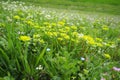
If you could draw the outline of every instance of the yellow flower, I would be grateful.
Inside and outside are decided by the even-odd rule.
[[[59,37],[58,40],[61,41],[64,39]]]
[[[57,32],[53,32],[53,34],[56,38],[58,33]]]
[[[87,40],[88,44],[94,45],[97,44],[93,41],[88,41]]]
[[[35,34],[34,33],[33,38],[39,38],[41,36],[39,34]]]
[[[65,31],[67,32],[70,31],[70,27],[65,27]]]
[[[51,23],[47,22],[42,23],[47,26],[50,26],[50,24]]]
[[[30,41],[32,39],[28,36],[20,36],[19,39],[20,40],[25,42],[26,41]]]
[[[59,34],[62,35],[60,36],[67,40],[71,39],[70,38],[69,35],[68,35],[64,33]]]
[[[75,26],[71,26],[72,31],[73,30],[77,30],[77,27]]]
[[[67,35],[66,35],[63,37],[67,40],[69,40],[71,38]]]
[[[58,24],[55,23],[51,23],[52,26],[56,26]]]
[[[32,27],[36,28],[42,28],[40,26],[36,25]]]
[[[21,18],[17,15],[12,18],[16,19],[20,19]]]
[[[51,32],[46,32],[44,33],[51,37],[52,35],[53,37],[53,33]]]
[[[76,37],[78,36],[78,32],[73,32],[73,36]]]
[[[92,37],[90,36],[84,35],[86,36],[81,37],[86,41],[87,41],[88,44],[95,45],[96,43]]]
[[[42,44],[44,44],[46,42],[42,39],[41,39],[38,41]]]
[[[26,23],[29,25],[33,26],[35,24],[31,21],[27,21]]]
[[[56,32],[46,32],[44,33],[50,37],[57,37],[58,33]]]
[[[106,25],[103,25],[102,28],[104,31],[108,31],[109,29],[110,28]]]
[[[96,41],[100,42],[104,41],[100,38],[96,38]]]
[[[106,27],[102,28],[103,30],[108,31],[110,29],[108,28],[104,28]]]
[[[63,33],[67,32],[65,30],[61,29],[59,29],[59,32]]]
[[[109,54],[105,53],[104,56],[105,58],[110,59],[111,59],[111,56]]]
[[[46,28],[50,29],[52,26],[46,26]]]
[[[99,43],[97,43],[95,44],[99,47],[103,47],[103,44]]]
[[[65,24],[65,22],[61,21],[60,22],[59,20],[58,25],[64,26]]]

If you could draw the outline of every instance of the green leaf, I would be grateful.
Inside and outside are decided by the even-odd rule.
[[[45,47],[39,55],[38,55],[35,66],[37,66],[39,62],[43,57],[45,52],[48,45],[45,46]]]
[[[16,59],[16,62],[17,66],[19,72],[20,70],[20,65],[18,59]]]
[[[50,76],[53,76],[53,73],[55,70],[52,72],[50,70],[49,66],[43,57],[42,59],[45,66],[49,72]],[[54,68],[53,67],[53,69],[54,69]]]
[[[5,59],[3,60],[7,61],[8,64],[9,62],[9,58],[7,54],[0,48],[0,55]]]
[[[6,80],[4,78],[0,78],[0,80]]]

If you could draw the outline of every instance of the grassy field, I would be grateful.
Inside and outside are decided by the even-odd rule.
[[[116,0],[59,0],[61,1],[57,0],[33,0],[35,1],[29,0],[17,0],[20,1],[33,2],[43,3],[47,3],[52,4],[50,3],[55,4],[70,4],[71,3],[73,5],[83,2],[88,3],[94,3],[97,4],[95,3],[100,4],[105,4],[116,5],[120,5],[120,1],[118,0],[114,1]],[[14,1],[15,0],[13,0],[13,1]]]
[[[95,12],[99,12],[111,14],[115,14],[120,15],[120,9],[119,11],[120,7],[120,1],[118,0],[33,0],[35,1],[31,0],[17,0],[19,1],[23,1],[31,4],[38,5],[43,6],[41,7],[55,8],[73,10],[84,11]]]
[[[119,6],[119,2],[111,0],[107,1],[107,0],[101,1],[103,0],[97,0],[93,2],[92,0],[81,1],[77,0],[67,0],[63,1],[53,0],[34,0],[34,2],[31,0],[24,0],[15,1],[9,0],[11,1],[6,2],[2,0],[0,3],[0,80],[120,80],[120,40],[120,23]],[[105,9],[101,11],[96,7]],[[20,3],[19,1],[24,1]]]

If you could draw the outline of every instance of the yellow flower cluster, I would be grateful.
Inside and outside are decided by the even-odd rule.
[[[46,35],[50,37],[57,37],[58,33],[56,32],[45,32]]]
[[[33,26],[34,29],[35,27],[37,32],[38,30],[38,34],[41,30],[42,32],[42,34],[47,36],[49,38],[53,38],[61,42],[61,41],[65,43],[70,41],[72,42],[79,43],[81,38],[82,39],[85,41],[87,42],[85,43],[92,45],[90,46],[94,46],[103,47],[104,45],[110,47],[114,47],[114,44],[112,43],[108,43],[102,42],[104,41],[100,38],[95,38],[95,39],[92,37],[88,35],[84,35],[80,36],[78,32],[78,27],[74,25],[72,26],[65,25],[66,23],[65,21],[51,22],[53,23],[47,22],[43,22],[43,25],[39,26],[41,25],[35,24],[32,20],[28,20],[26,21],[24,20],[26,24]],[[40,35],[33,35],[33,40],[34,42],[38,42],[39,41],[40,43],[44,43],[46,39],[45,40],[42,36],[41,38]],[[20,37],[20,40],[24,41],[28,41],[31,39],[27,37]],[[109,30],[108,26],[104,25],[102,27],[103,30]],[[20,19],[20,17],[18,16],[14,16],[15,19]],[[80,28],[81,30],[81,27]]]
[[[60,36],[65,39],[68,40],[70,39],[70,36],[64,33],[61,33]]]
[[[107,25],[103,25],[102,28],[102,30],[107,31],[109,30],[109,27]]]
[[[58,25],[63,26],[65,25],[65,22],[64,21],[60,21],[59,20]]]
[[[105,58],[110,59],[111,59],[111,56],[109,54],[105,53],[104,56]]]
[[[95,43],[94,39],[90,36],[84,35],[82,38],[87,41],[88,44],[95,45]]]
[[[65,43],[70,41],[74,42],[78,42],[79,40],[78,41],[78,36],[79,32],[78,34],[77,29],[78,29],[77,26],[69,26],[67,25],[66,27],[65,22],[63,19],[63,21],[59,21],[55,23],[55,22],[50,23],[48,22],[44,22],[42,27],[40,27],[40,30],[44,32],[42,33],[46,35],[46,37],[51,38],[53,38],[59,41],[60,41],[60,43],[64,42]]]
[[[101,42],[104,41],[100,38],[95,38],[97,42]]]
[[[75,26],[71,26],[72,31],[73,30],[77,30],[77,27]]]
[[[31,25],[29,26],[34,26],[34,23],[32,21],[28,20],[27,22],[26,20],[26,24]]]
[[[36,46],[36,42],[40,42],[40,44],[44,44],[45,42],[42,38],[41,40],[41,36],[38,34],[34,34],[33,37],[33,41]]]
[[[79,37],[81,38],[87,42],[89,44],[93,46],[103,47],[102,40],[101,38],[96,38],[96,40],[92,38],[93,37],[86,35],[81,36],[83,37]]]
[[[92,46],[101,47],[105,46],[109,47],[113,47],[115,46],[114,43],[104,42],[103,41],[101,38],[95,38],[95,39],[92,37],[88,35],[83,35],[79,33],[78,32],[78,27],[76,26],[71,26],[65,25],[65,21],[61,21],[54,23],[56,22],[49,23],[51,22],[44,22],[43,25],[40,26],[40,25],[33,23],[33,21],[29,20],[24,22],[27,23],[29,25],[33,26],[33,28],[37,29],[35,30],[39,32],[36,33],[42,32],[43,33],[39,33],[44,35],[48,38],[53,38],[61,42],[61,40],[64,44],[65,43],[70,41],[74,43],[78,43],[82,41],[79,40],[82,39],[88,44]],[[44,37],[37,34],[35,35],[33,35],[33,41],[36,42],[45,43],[47,39],[44,39]],[[25,36],[21,36],[19,39],[23,41],[29,41],[30,39],[30,37]],[[103,30],[109,30],[108,26],[104,25],[102,27]],[[20,17],[19,16],[15,16],[16,19],[20,19]]]
[[[56,22],[49,23],[51,22],[45,22],[44,21],[43,26],[39,27],[41,26],[35,25],[38,27],[34,27],[42,31],[43,33],[41,34],[45,34],[48,38],[52,38],[56,39],[61,42],[61,41],[65,43],[71,41],[77,43],[81,42],[80,41],[80,39],[82,39],[86,41],[86,43],[91,45],[92,46],[102,47],[105,46],[103,45],[108,46],[108,43],[106,43],[104,44],[103,40],[100,38],[95,38],[95,39],[92,37],[88,35],[84,35],[80,37],[79,35],[77,26],[67,26],[65,25],[65,21],[60,21],[58,22],[54,23]],[[103,28],[107,28],[105,29],[106,31],[108,27],[109,30],[108,26],[104,25],[104,26],[101,27]],[[32,25],[32,22],[29,21],[28,23]],[[42,40],[40,41],[44,43],[44,40]],[[110,48],[111,44],[109,44],[109,46]]]
[[[12,18],[19,20],[20,18],[21,17],[17,15]]]
[[[28,36],[21,36],[20,35],[19,40],[26,42],[26,41],[30,41],[32,39]]]

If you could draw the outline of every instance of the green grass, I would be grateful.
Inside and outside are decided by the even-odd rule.
[[[57,2],[56,0],[34,0],[34,1],[31,0],[26,0],[27,1],[29,2],[30,1],[30,2],[49,3],[51,4],[52,3],[53,4],[53,3],[56,4],[56,3],[67,4],[67,3],[70,4],[70,3],[73,3],[73,5],[77,4],[77,3],[85,2],[85,3],[97,3],[97,4],[111,4],[111,5],[120,5],[120,1],[119,0],[115,1],[115,0],[58,0]],[[21,0],[22,1],[22,0]],[[25,0],[24,1],[25,1]]]
[[[120,9],[119,11],[120,7],[120,2],[119,0],[115,1],[117,0],[33,0],[35,1],[31,0],[20,0],[18,1],[23,1],[31,4],[31,3],[35,5],[38,5],[44,7],[53,8],[57,8],[62,9],[60,8],[64,9],[73,10],[83,11],[96,12],[106,13],[111,14],[115,14],[120,15]]]
[[[39,6],[41,5],[36,3],[32,4],[28,1],[24,3],[22,2],[14,2],[0,2],[0,80],[100,80],[103,78],[107,80],[120,80],[120,58],[119,60],[120,54],[120,15],[111,15],[107,13],[99,13],[99,11],[92,12],[88,10],[84,11],[74,10],[66,10],[62,4],[63,9],[55,8],[56,4],[53,8],[44,8]],[[102,5],[102,3],[98,3],[98,5]],[[69,5],[64,5],[67,6]]]

